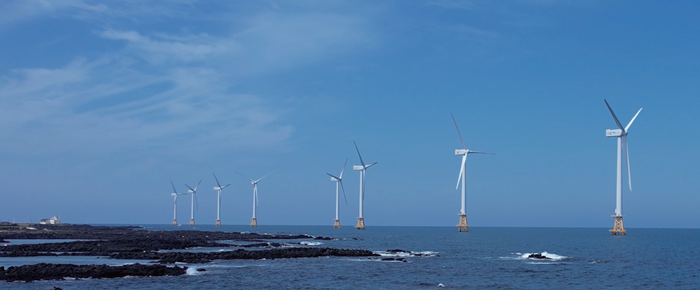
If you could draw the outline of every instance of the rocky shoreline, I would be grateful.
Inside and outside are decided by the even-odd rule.
[[[139,227],[119,227],[76,225],[47,225],[27,227],[1,225],[0,230],[0,239],[72,239],[77,241],[36,244],[4,244],[0,249],[0,257],[55,256],[106,256],[113,259],[127,259],[154,260],[154,264],[149,265],[137,264],[121,266],[92,265],[50,264],[43,263],[16,267],[0,268],[0,280],[10,281],[57,280],[65,277],[78,278],[109,278],[129,276],[173,276],[185,274],[186,268],[168,266],[163,264],[184,263],[207,263],[213,260],[307,258],[334,256],[349,257],[366,257],[378,255],[366,250],[307,247],[301,246],[287,247],[282,243],[268,241],[303,239],[332,240],[328,237],[315,237],[307,235],[278,235],[234,232],[222,232],[187,230],[165,231],[149,231]],[[239,247],[239,249],[214,252],[192,252],[178,251],[194,247],[213,247],[220,248]],[[247,242],[247,244],[238,244],[222,243],[222,241]],[[273,248],[267,249],[244,250],[240,248]]]
[[[0,280],[4,280],[8,282],[19,281],[23,281],[28,282],[38,280],[63,280],[67,278],[83,279],[88,278],[100,279],[101,278],[119,278],[129,276],[178,276],[186,273],[187,267],[170,267],[163,265],[151,265],[135,264],[118,266],[98,265],[49,264],[45,263],[4,268],[0,266]]]

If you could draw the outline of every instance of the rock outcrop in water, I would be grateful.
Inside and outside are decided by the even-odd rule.
[[[536,259],[542,259],[551,260],[551,258],[550,258],[538,253],[533,253],[535,254],[529,254],[527,258]]]
[[[242,259],[246,260],[257,259],[305,258],[335,256],[357,257],[380,256],[370,251],[365,250],[345,249],[323,248],[287,248],[283,249],[259,250],[251,251],[240,249],[234,251],[230,251],[207,253],[181,252],[129,252],[114,254],[110,257],[117,259],[135,259],[158,260],[159,263],[174,263],[178,262],[187,263],[206,263],[215,260],[223,260]]]
[[[135,264],[119,266],[97,265],[50,264],[44,263],[29,265],[8,268],[0,267],[0,280],[4,280],[9,282],[16,281],[55,280],[62,280],[65,278],[74,278],[78,279],[85,278],[116,278],[130,276],[176,276],[186,274],[187,267],[170,267],[163,265],[151,265]]]

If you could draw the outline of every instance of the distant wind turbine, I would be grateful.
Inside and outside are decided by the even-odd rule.
[[[175,188],[173,183],[171,179],[170,181],[173,189],[173,193],[170,194],[174,197],[174,202],[173,207],[174,205],[173,214],[174,214],[173,219],[173,225],[177,225],[177,199],[178,195],[187,195],[184,193],[178,193]]]
[[[460,221],[458,225],[458,232],[468,232],[469,230],[466,215],[466,189],[465,185],[466,181],[466,159],[469,154],[486,154],[495,155],[491,153],[468,150],[466,146],[453,114],[451,113],[452,118],[454,124],[456,128],[461,142],[463,146],[463,149],[455,149],[455,155],[462,156],[462,160],[458,179],[456,189],[458,189],[461,181],[461,207],[459,215],[460,217]]]
[[[254,180],[236,171],[233,171],[240,175],[250,180],[252,185],[253,185],[253,212],[252,218],[251,227],[257,227],[256,210],[258,203],[257,183],[263,179],[267,176],[272,173],[273,172],[271,172],[260,178],[256,180]]]
[[[221,226],[220,215],[221,198],[221,194],[222,190],[230,185],[230,184],[225,185],[221,186],[215,174],[213,173],[214,176],[217,183],[217,186],[213,188],[217,193],[217,215],[216,226],[219,227]]]
[[[628,126],[623,127],[610,106],[605,98],[604,101],[614,120],[619,129],[606,129],[606,137],[618,137],[617,156],[616,202],[615,215],[614,213],[615,220],[614,229],[609,230],[614,235],[620,234],[625,236],[626,232],[624,228],[622,214],[622,152],[624,149],[624,153],[626,161],[626,167],[628,175],[628,180],[630,191],[632,190],[631,177],[629,161],[629,156],[627,138],[628,132],[630,127],[642,110],[641,107],[638,111],[627,125]]]
[[[191,216],[190,225],[193,226],[195,225],[194,212],[195,204],[197,205],[197,209],[198,209],[198,205],[196,195],[197,189],[199,185],[200,185],[202,180],[200,180],[196,187],[193,188],[186,184],[185,184],[189,189],[188,191],[191,195]]]
[[[358,148],[355,141],[353,140],[354,144],[360,160],[362,165],[357,165],[353,166],[353,170],[360,171],[360,180],[359,209],[359,213],[358,222],[356,228],[359,230],[365,230],[365,225],[363,215],[363,205],[365,190],[365,183],[366,169],[378,163],[379,162],[375,162],[367,165],[364,163]]]
[[[336,199],[335,206],[335,219],[334,228],[340,228],[339,215],[339,184],[342,189],[345,201],[346,207],[347,205],[347,199],[345,193],[344,187],[342,182],[342,178],[344,170],[346,166],[348,159],[346,159],[346,160],[339,176],[335,176],[329,173],[326,174],[331,177],[331,181],[337,182],[336,183],[336,188],[335,195]]]

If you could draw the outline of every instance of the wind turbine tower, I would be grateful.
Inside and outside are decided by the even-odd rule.
[[[177,225],[177,196],[180,195],[186,195],[183,193],[178,193],[175,188],[173,183],[172,180],[170,181],[173,188],[173,193],[170,194],[174,197],[174,201],[173,218],[173,225]]]
[[[221,226],[220,215],[221,198],[221,194],[222,190],[230,185],[230,184],[224,185],[226,186],[221,186],[215,174],[213,173],[214,176],[217,183],[217,186],[212,188],[217,192],[217,217],[216,226],[219,227]]]
[[[458,226],[458,232],[468,232],[469,230],[466,214],[466,159],[469,154],[484,154],[495,155],[491,153],[476,151],[472,151],[467,148],[461,134],[453,114],[451,114],[454,124],[458,132],[459,137],[461,142],[463,146],[463,149],[455,149],[455,155],[462,156],[462,160],[458,179],[456,189],[458,189],[461,181],[461,207],[459,215],[460,219]]]
[[[614,229],[609,230],[614,235],[626,235],[626,230],[624,229],[622,211],[622,155],[624,150],[628,180],[630,191],[632,190],[628,147],[627,138],[628,132],[630,127],[641,111],[642,107],[638,111],[627,125],[624,128],[605,99],[604,100],[606,105],[619,129],[606,129],[606,137],[617,137],[617,168],[616,191],[616,203],[615,214],[612,216],[615,218]]]
[[[191,195],[191,216],[190,225],[193,226],[195,225],[194,212],[195,205],[197,202],[197,208],[198,210],[198,205],[196,196],[196,192],[198,187],[201,183],[201,179],[194,189],[186,184],[184,185],[189,188],[188,193],[192,194]]]
[[[365,230],[365,225],[363,215],[363,206],[365,190],[365,183],[366,169],[376,164],[376,162],[369,164],[364,163],[358,148],[354,140],[353,141],[360,160],[362,165],[357,165],[353,166],[353,170],[360,171],[360,180],[359,203],[359,213],[358,222],[356,226],[357,230]]]
[[[342,178],[344,170],[346,166],[347,162],[348,159],[346,159],[345,163],[341,172],[339,176],[335,176],[329,173],[326,174],[331,177],[331,181],[332,181],[336,182],[335,207],[335,219],[334,228],[340,228],[339,215],[339,185],[341,189],[342,187],[343,194],[345,201],[346,207],[347,205],[347,199],[345,193],[344,187],[342,182]]]
[[[251,227],[257,227],[256,210],[259,204],[258,201],[257,183],[263,179],[267,176],[272,173],[273,172],[271,172],[260,178],[256,180],[254,180],[236,171],[234,171],[238,174],[250,180],[252,185],[253,185],[253,207],[252,216]]]

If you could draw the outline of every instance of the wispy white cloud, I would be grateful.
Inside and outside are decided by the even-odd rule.
[[[280,106],[275,102],[287,96],[264,96],[236,93],[232,86],[249,78],[301,66],[360,49],[373,43],[365,21],[356,17],[325,12],[285,13],[265,10],[232,23],[221,23],[231,27],[214,35],[206,32],[193,33],[188,30],[178,33],[158,31],[149,28],[115,29],[103,23],[95,34],[112,41],[121,48],[105,54],[100,59],[90,60],[78,55],[67,65],[57,68],[19,68],[0,78],[0,98],[4,105],[0,110],[0,133],[14,137],[16,142],[3,148],[16,152],[39,152],[46,154],[68,151],[99,152],[129,148],[186,148],[261,147],[274,146],[290,138],[296,129],[283,118],[293,110],[293,103]],[[77,7],[83,13],[119,15],[121,8],[96,6],[83,1],[65,0],[60,7],[50,7],[54,10],[69,7]],[[139,13],[165,13],[158,5],[138,8]],[[161,146],[176,142],[179,146]]]

